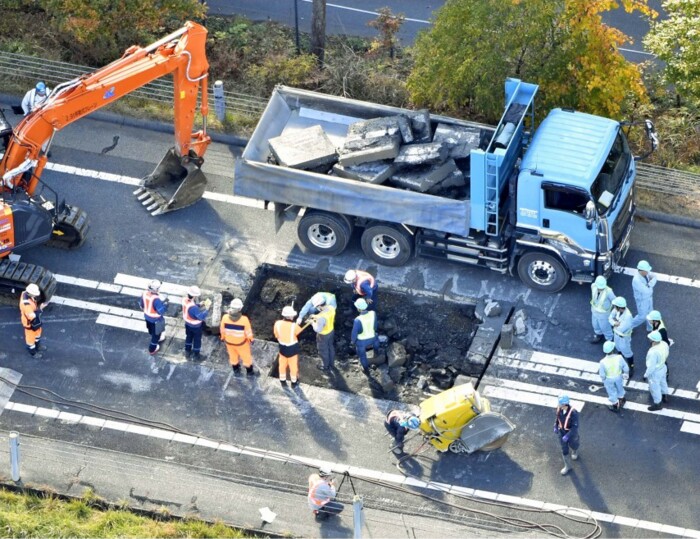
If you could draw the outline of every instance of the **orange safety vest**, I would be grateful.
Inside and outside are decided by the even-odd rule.
[[[31,329],[31,321],[36,318],[37,305],[36,300],[25,291],[21,293],[19,304],[22,324],[25,329]]]
[[[273,330],[275,338],[278,340],[279,344],[286,346],[291,346],[298,343],[298,336],[301,330],[301,328],[294,322],[287,320],[280,320],[275,322]]]
[[[557,420],[558,426],[560,430],[568,431],[569,429],[568,427],[571,416],[574,410],[573,406],[569,406],[569,410],[567,414],[563,424],[561,422],[559,411],[562,408],[560,407],[557,408]]]
[[[319,497],[317,493],[318,488],[323,484],[327,482],[321,478],[317,475],[313,475],[309,477],[309,489],[308,498],[311,503],[317,507],[320,508],[327,504],[332,499],[329,497]]]
[[[389,423],[392,419],[397,418],[401,420],[404,415],[404,413],[398,410],[392,410],[387,414],[386,419],[387,423]]]
[[[225,314],[222,318],[220,326],[220,333],[227,344],[238,346],[253,340],[253,334],[249,319],[243,314],[238,320],[234,321],[229,314]]]
[[[370,285],[370,288],[374,288],[375,284],[375,280],[373,276],[369,273],[360,270],[356,270],[355,291],[358,295],[364,295],[363,291],[361,290],[361,286],[364,282],[368,281]]]
[[[157,298],[159,298],[158,294],[150,291],[145,291],[142,296],[143,304],[143,311],[144,315],[154,318],[162,317],[155,308],[154,303]]]
[[[188,297],[184,300],[182,307],[183,311],[183,319],[185,323],[194,326],[200,326],[202,323],[202,321],[194,317],[190,316],[189,309],[196,304],[195,300]]]

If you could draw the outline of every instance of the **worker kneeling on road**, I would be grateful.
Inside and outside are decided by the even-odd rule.
[[[336,490],[332,476],[332,472],[330,468],[326,467],[321,467],[318,473],[314,473],[309,476],[308,504],[317,520],[325,520],[331,516],[341,513],[344,509],[344,505],[335,500],[336,494]]]
[[[344,282],[352,285],[354,293],[354,300],[361,298],[367,302],[368,310],[376,310],[378,285],[375,279],[370,273],[360,270],[348,270],[344,277]]]
[[[360,313],[354,320],[351,338],[351,342],[355,347],[357,353],[363,370],[365,374],[369,375],[369,367],[367,355],[367,350],[372,349],[377,350],[379,346],[379,340],[377,336],[377,320],[375,311],[368,311],[368,307],[367,302],[362,298],[358,298],[354,304]]]
[[[187,296],[183,302],[182,306],[183,318],[185,325],[186,334],[185,347],[185,355],[186,359],[192,359],[195,361],[201,361],[201,354],[200,356],[203,328],[203,323],[207,316],[211,305],[211,300],[207,299],[201,303],[197,303],[197,298],[201,297],[201,290],[196,286],[191,286],[187,292]]]
[[[392,452],[396,455],[403,455],[404,441],[405,437],[409,430],[417,430],[420,425],[420,421],[418,417],[410,413],[398,410],[391,410],[387,415],[384,424],[385,427],[394,440],[391,447]]]
[[[21,293],[19,304],[22,325],[24,329],[26,347],[31,357],[42,358],[42,352],[46,350],[46,347],[40,343],[42,334],[42,322],[41,318],[43,305],[38,304],[41,293],[39,287],[33,283],[28,285],[25,291]]]
[[[236,298],[231,301],[228,311],[222,318],[220,325],[220,336],[221,340],[225,341],[229,358],[229,362],[233,370],[237,375],[240,371],[240,365],[241,361],[246,369],[247,375],[258,375],[259,373],[254,369],[253,365],[251,349],[251,344],[254,340],[251,324],[247,316],[242,314],[243,303],[240,299]]]
[[[279,378],[280,382],[283,387],[287,385],[287,370],[289,370],[292,387],[298,386],[298,362],[300,347],[298,340],[298,335],[304,330],[293,320],[297,314],[292,306],[285,306],[282,311],[283,320],[279,320],[275,322],[273,330],[274,336],[278,340],[279,346],[278,360],[279,362]]]

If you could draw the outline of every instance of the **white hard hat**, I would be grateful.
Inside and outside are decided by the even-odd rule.
[[[612,353],[615,348],[615,345],[613,341],[606,341],[603,345],[603,352],[607,354]]]
[[[160,288],[162,284],[159,280],[151,280],[148,285],[148,289],[152,291],[158,291]]]
[[[189,287],[187,291],[187,294],[192,297],[197,297],[201,296],[201,291],[199,287],[195,285],[190,287]]]
[[[354,270],[348,270],[345,274],[344,278],[344,282],[347,283],[351,283],[356,279],[357,275],[356,271]]]
[[[243,302],[238,298],[236,298],[232,300],[230,304],[229,309],[234,311],[238,311],[242,310],[243,306]]]
[[[639,270],[648,272],[652,270],[652,268],[648,261],[644,260],[642,260],[638,263],[637,268]]]
[[[619,308],[626,308],[627,304],[625,298],[620,296],[618,296],[612,301],[612,305]]]
[[[361,298],[359,298],[354,302],[354,306],[359,310],[362,311],[367,310],[368,306],[368,305],[365,299]]]
[[[26,291],[29,295],[34,296],[40,296],[41,293],[39,288],[36,284],[32,283],[26,287]]]
[[[295,309],[291,306],[285,306],[282,310],[282,316],[286,318],[292,318],[297,315],[297,313]]]
[[[605,277],[603,276],[598,276],[595,280],[594,284],[595,284],[596,288],[601,289],[601,290],[606,288],[607,286],[607,281]]]
[[[317,293],[312,296],[311,301],[311,302],[314,307],[318,307],[326,303],[325,298],[322,293]]]
[[[662,340],[662,336],[658,330],[655,330],[647,334],[648,339],[652,341],[653,342],[661,342]]]
[[[331,475],[332,474],[332,470],[330,466],[325,465],[319,468],[319,476],[322,477],[327,477]]]

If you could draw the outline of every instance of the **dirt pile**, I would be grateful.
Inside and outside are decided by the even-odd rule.
[[[353,322],[358,313],[353,305],[353,295],[351,287],[341,281],[321,277],[317,274],[273,266],[263,266],[259,271],[250,293],[246,299],[244,311],[248,314],[257,338],[274,342],[273,325],[277,321],[284,306],[293,304],[297,312],[316,291],[330,292],[336,295],[338,305],[335,328],[336,369],[327,375],[317,368],[322,362],[317,354],[314,331],[308,327],[301,336],[300,378],[303,382],[355,393],[370,394],[376,397],[415,403],[420,402],[426,395],[451,387],[458,375],[478,377],[484,366],[470,364],[466,359],[466,354],[476,329],[473,305],[461,305],[437,299],[388,291],[379,283],[377,306],[379,334],[387,337],[387,341],[375,357],[370,377],[364,376],[350,339]],[[271,376],[277,376],[277,363],[272,366]]]

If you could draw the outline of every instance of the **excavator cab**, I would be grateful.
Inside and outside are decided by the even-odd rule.
[[[207,180],[201,169],[203,159],[191,151],[189,155],[180,157],[173,146],[166,154],[151,174],[142,179],[141,186],[133,192],[138,199],[153,216],[181,209],[193,204],[203,197]]]

